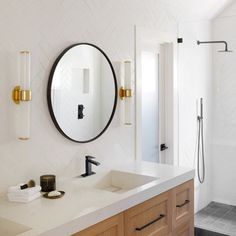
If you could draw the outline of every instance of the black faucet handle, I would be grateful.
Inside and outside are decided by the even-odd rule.
[[[87,156],[84,157],[88,160],[95,159],[95,157],[87,155]]]
[[[94,160],[92,160],[96,158],[92,156],[85,156],[86,160],[86,162],[88,162],[97,166],[101,164],[100,163]]]

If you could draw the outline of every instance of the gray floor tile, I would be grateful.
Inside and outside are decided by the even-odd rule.
[[[231,225],[231,224],[227,226],[226,231],[226,232],[230,232],[232,236],[233,235],[236,235],[236,225]]]
[[[222,233],[223,232],[228,234],[229,235],[236,235],[236,206],[228,205],[220,203],[215,202],[211,202],[209,205],[195,215],[195,224],[197,227],[210,230],[214,232]]]
[[[224,231],[225,233],[225,229],[226,230],[228,225],[224,223],[217,221],[213,223],[211,227],[213,230],[214,228],[216,232],[222,231],[220,232]]]

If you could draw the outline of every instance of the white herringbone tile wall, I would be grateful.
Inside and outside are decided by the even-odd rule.
[[[71,142],[61,136],[52,123],[47,106],[46,95],[47,81],[52,64],[61,51],[71,44],[79,42],[88,42],[96,44],[104,50],[113,62],[128,59],[133,59],[134,42],[133,31],[134,24],[163,31],[176,32],[176,23],[166,8],[164,1],[150,0],[72,0],[14,0],[8,1],[0,0],[0,7],[0,115],[0,194],[4,194],[7,186],[34,178],[37,182],[40,175],[48,173],[54,173],[58,175],[70,173],[75,170],[79,175],[84,167],[83,158],[85,154],[95,155],[102,165],[126,162],[134,159],[134,127],[126,127],[117,123],[117,117],[104,135],[94,142],[87,144],[79,144]],[[23,49],[29,49],[32,54],[32,88],[33,92],[31,141],[23,142],[17,141],[14,134],[14,106],[11,100],[11,90],[17,79],[17,52]],[[116,116],[118,116],[119,111],[119,107]]]
[[[178,28],[178,13],[183,20],[185,12],[192,19],[207,17],[199,3],[197,8],[195,0],[182,0],[68,0],[0,0],[0,127],[0,195],[5,194],[7,186],[31,179],[38,181],[40,175],[48,173],[59,175],[80,174],[84,168],[84,156],[88,154],[96,156],[102,164],[99,168],[106,165],[124,163],[134,160],[134,125],[130,128],[119,123],[119,103],[114,120],[106,133],[96,141],[86,144],[79,144],[71,142],[59,134],[51,120],[47,106],[46,95],[47,83],[50,70],[54,61],[63,49],[71,44],[79,42],[89,42],[95,44],[103,49],[113,62],[130,59],[134,60],[134,24],[145,28],[177,34]],[[182,68],[179,79],[180,85],[180,143],[182,147],[179,153],[181,164],[191,166],[194,159],[194,146],[191,142],[195,134],[195,126],[185,126],[187,117],[195,118],[190,108],[195,101],[195,96],[204,87],[210,72],[205,70],[206,66],[210,68],[209,55],[209,49],[200,48],[192,47],[199,36],[207,36],[208,22],[199,24],[180,27],[180,37],[184,37],[184,42],[181,46],[182,57],[180,65]],[[33,92],[31,138],[28,142],[17,141],[14,134],[14,110],[15,106],[11,100],[11,92],[17,77],[17,53],[24,48],[32,52],[32,88]],[[199,0],[213,12],[213,2],[219,4],[218,0],[203,1]],[[188,59],[195,57],[204,57],[204,63],[193,63]],[[209,183],[200,191],[203,197],[208,193]],[[224,4],[229,0],[222,0],[220,4]],[[189,12],[185,6],[192,7]],[[188,94],[193,94],[190,100]],[[186,127],[188,132],[186,136]]]

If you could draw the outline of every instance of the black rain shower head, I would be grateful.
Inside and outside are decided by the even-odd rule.
[[[199,45],[202,44],[220,44],[220,43],[225,45],[225,49],[224,50],[220,50],[217,52],[233,52],[230,50],[228,50],[228,45],[226,41],[197,41],[198,46]]]

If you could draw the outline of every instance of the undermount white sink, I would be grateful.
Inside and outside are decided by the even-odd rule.
[[[14,236],[27,231],[31,229],[25,226],[12,221],[8,220],[4,218],[0,217],[0,235],[3,236]]]
[[[102,177],[95,183],[94,187],[99,189],[104,190],[111,192],[122,193],[135,188],[146,184],[150,182],[158,179],[159,178],[144,175],[114,170],[111,170],[110,172]]]

